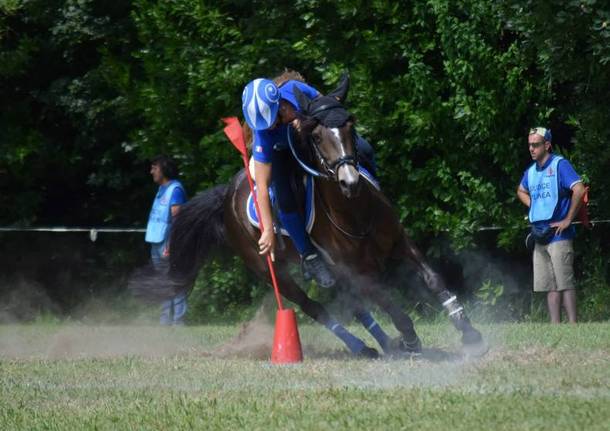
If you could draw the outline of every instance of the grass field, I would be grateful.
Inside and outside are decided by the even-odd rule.
[[[209,351],[237,334],[239,325],[162,328],[141,326],[101,327],[51,324],[0,326],[0,430],[109,429],[223,429],[340,430],[344,429],[483,430],[610,430],[610,323],[553,326],[542,324],[514,324],[481,326],[492,350],[482,359],[465,361],[455,354],[459,348],[457,335],[448,325],[422,325],[418,327],[427,349],[424,360],[352,360],[342,354],[339,343],[318,326],[301,325],[306,361],[298,366],[271,366],[268,361],[242,358],[220,358]]]

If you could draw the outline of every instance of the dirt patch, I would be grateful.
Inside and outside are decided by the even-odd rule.
[[[252,320],[242,325],[238,335],[210,352],[212,356],[220,358],[239,358],[269,360],[271,353],[274,333],[274,329],[262,306]]]
[[[185,328],[131,325],[123,326],[100,326],[76,324],[56,326],[52,325],[35,330],[31,326],[25,325],[5,326],[0,333],[0,358],[21,359],[66,359],[109,358],[129,356],[150,357],[165,357],[181,355],[209,356],[219,358],[242,358],[260,360],[269,360],[271,352],[274,330],[272,324],[261,307],[252,320],[242,325],[238,334],[216,348],[217,341],[207,340]]]
[[[193,347],[169,336],[166,332],[153,327],[133,328],[92,327],[76,328],[64,328],[54,336],[46,351],[46,356],[51,359],[76,358],[106,358],[128,356],[156,357],[169,356],[188,353]]]
[[[185,334],[173,328],[161,328],[157,326],[91,326],[85,325],[53,326],[41,327],[39,331],[30,326],[5,326],[0,334],[0,358],[23,359],[68,359],[109,358],[129,356],[152,357],[162,357],[180,355],[204,353],[205,349],[200,339]]]

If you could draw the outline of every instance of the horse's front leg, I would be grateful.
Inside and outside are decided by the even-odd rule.
[[[473,327],[465,312],[463,305],[458,301],[456,296],[449,291],[440,275],[429,266],[424,257],[412,241],[403,234],[394,250],[393,257],[397,259],[414,263],[419,273],[423,278],[427,287],[437,298],[447,312],[450,320],[456,329],[462,333],[462,341],[472,354],[477,354],[484,353],[486,349],[480,332]]]

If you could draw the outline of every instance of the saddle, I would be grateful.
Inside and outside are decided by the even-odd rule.
[[[304,175],[302,180],[303,184],[295,190],[294,184],[292,189],[300,198],[296,201],[305,203],[304,208],[300,209],[305,218],[305,223],[306,231],[310,234],[313,227],[315,219],[315,214],[314,191],[315,185],[312,177],[308,175]],[[250,193],[247,200],[246,207],[247,216],[250,224],[260,230],[260,223],[256,213],[254,201],[252,193]],[[278,233],[278,224],[280,233],[284,236],[289,236],[288,232],[282,228],[280,222],[274,216],[274,231]],[[270,188],[269,192],[272,205],[273,208],[277,208],[277,203],[275,194],[273,188]],[[256,193],[256,184],[254,189]]]
[[[297,197],[297,202],[304,203],[299,209],[305,220],[306,231],[311,234],[315,221],[315,183],[311,175],[299,173],[299,176],[295,175],[291,184],[293,191]],[[256,212],[252,193],[250,193],[246,202],[246,211],[247,217],[252,226],[260,230],[260,223]],[[364,167],[359,166],[360,176],[366,180],[378,190],[381,190],[378,181]],[[274,230],[277,234],[279,227],[279,232],[284,236],[289,236],[288,232],[283,229],[277,217],[274,217]],[[277,203],[275,194],[272,187],[269,192],[272,205],[273,208],[277,208]],[[254,188],[256,190],[256,184]]]

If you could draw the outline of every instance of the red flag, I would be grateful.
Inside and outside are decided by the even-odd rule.
[[[249,160],[245,143],[245,139],[242,127],[237,117],[222,118],[222,120],[226,125],[224,132],[228,138],[238,151],[241,153],[245,171],[251,193],[254,199],[255,209],[260,225],[261,232],[263,232],[265,228],[263,224],[262,218],[258,204],[257,197],[254,188],[254,184],[249,171]],[[279,310],[283,310],[283,306],[274,268],[271,257],[268,253],[266,257],[277,302]]]
[[[238,151],[245,157],[247,156],[247,152],[245,142],[245,140],[242,127],[237,117],[231,117],[227,118],[223,118],[222,120],[226,125],[224,132],[228,138]]]

